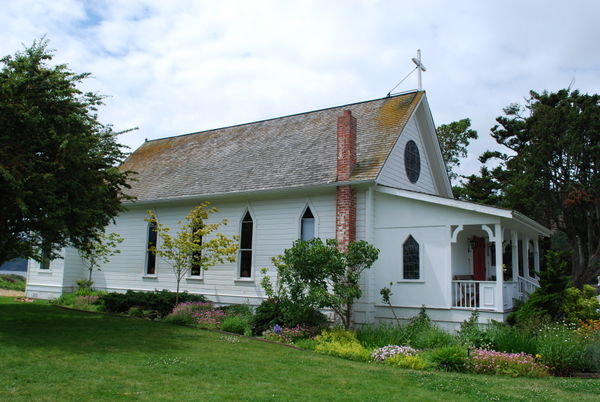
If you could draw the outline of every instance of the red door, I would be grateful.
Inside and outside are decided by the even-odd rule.
[[[485,246],[485,242],[484,238],[478,237],[474,237],[472,241],[473,249],[473,266],[474,280],[478,281],[482,281],[486,280],[486,265]]]

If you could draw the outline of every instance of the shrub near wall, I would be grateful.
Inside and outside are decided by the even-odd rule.
[[[127,313],[133,307],[148,312],[150,317],[165,317],[172,312],[175,306],[176,294],[165,290],[149,292],[135,291],[128,290],[126,293],[110,293],[101,297],[99,301],[103,307],[104,311],[112,313]],[[193,295],[185,292],[179,294],[179,302],[207,302],[207,299],[201,295]]]

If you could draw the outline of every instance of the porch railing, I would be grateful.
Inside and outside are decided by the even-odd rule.
[[[539,287],[537,281],[519,276],[518,279],[518,288],[520,293],[524,299],[525,299]]]
[[[493,309],[495,305],[495,292],[496,282],[490,281],[456,280],[452,281],[452,298],[453,307],[476,309]]]

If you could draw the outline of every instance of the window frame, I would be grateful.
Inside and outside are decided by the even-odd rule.
[[[318,217],[313,206],[308,202],[307,202],[299,215],[298,220],[298,231],[297,238],[302,241],[303,227],[304,218],[305,220],[304,216],[307,210],[309,210],[313,217],[313,235],[312,239],[317,238],[318,236]]]
[[[146,226],[146,233],[144,246],[145,252],[145,258],[143,272],[143,277],[152,278],[156,278],[158,273],[158,260],[157,255],[150,252],[149,250],[150,238],[150,234],[153,227],[157,227],[157,225],[150,222]],[[154,273],[149,273],[148,271],[150,259],[152,256],[154,259]],[[158,247],[159,239],[158,233],[155,229],[156,237],[156,247]]]
[[[187,279],[196,280],[202,280],[203,278],[204,271],[200,265],[199,269],[199,273],[197,274],[193,274],[194,267],[194,263],[192,261],[190,268],[188,272]],[[200,244],[202,244],[203,240],[203,236],[200,236]],[[193,229],[193,233],[194,232],[199,229]],[[202,250],[199,252],[201,256],[202,254]]]
[[[415,283],[425,283],[424,266],[424,244],[418,240],[414,234],[409,233],[404,239],[401,243],[400,252],[400,279],[396,282]],[[404,277],[405,273],[404,264],[404,246],[411,236],[418,246],[418,269],[419,279],[408,279]]]
[[[256,230],[257,226],[256,222],[256,218],[250,209],[251,208],[246,208],[243,213],[241,218],[239,222],[239,233],[240,235],[238,252],[237,256],[236,269],[235,281],[254,281],[255,242],[256,236]],[[250,248],[242,248],[243,234],[243,226],[245,219],[248,214],[252,221],[251,241]],[[241,276],[242,262],[242,252],[247,252],[250,251],[250,276]]]
[[[415,140],[409,139],[406,143],[404,147],[404,166],[406,175],[408,179],[411,184],[416,184],[420,177],[422,165],[421,158],[421,153],[417,144]],[[409,167],[409,160],[411,164]]]

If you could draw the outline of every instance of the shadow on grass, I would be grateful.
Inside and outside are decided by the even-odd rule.
[[[0,342],[5,345],[11,345],[28,349],[65,350],[77,353],[86,353],[109,350],[113,352],[127,351],[152,352],[159,350],[171,350],[184,349],[180,342],[182,338],[200,336],[187,329],[162,323],[116,316],[80,312],[62,309],[48,304],[7,302],[5,298],[0,305]],[[122,336],[125,331],[129,336]]]

